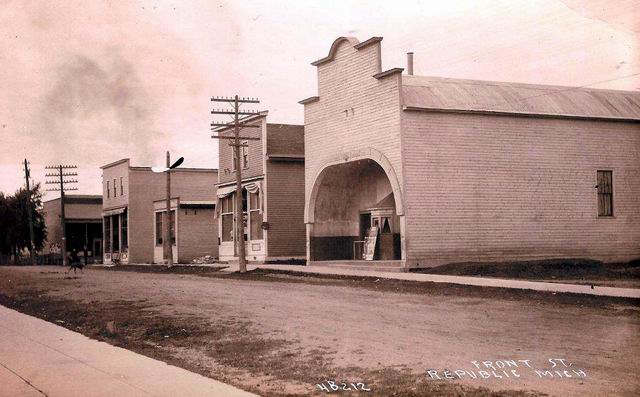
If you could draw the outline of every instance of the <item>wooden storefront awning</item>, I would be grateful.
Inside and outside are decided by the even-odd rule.
[[[125,212],[127,208],[126,206],[124,207],[118,208],[110,210],[104,211],[103,210],[102,215],[103,217],[108,216],[121,214]]]

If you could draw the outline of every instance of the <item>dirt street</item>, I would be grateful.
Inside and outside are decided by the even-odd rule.
[[[263,395],[300,395],[321,393],[321,385],[330,389],[331,381],[342,387],[372,389],[365,395],[507,395],[544,394],[561,396],[610,395],[632,396],[640,394],[640,302],[630,300],[384,280],[343,277],[318,277],[270,272],[256,273],[243,278],[209,271],[193,274],[122,271],[86,269],[84,274],[68,275],[60,267],[0,267],[0,304],[41,317],[87,335],[146,354]]]

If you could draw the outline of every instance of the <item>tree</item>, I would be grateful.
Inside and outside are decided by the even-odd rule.
[[[21,188],[12,196],[6,196],[0,192],[0,253],[5,254],[16,254],[24,249],[30,249],[30,236],[28,218],[28,209],[31,204],[33,216],[34,239],[35,251],[39,250],[43,247],[46,236],[46,231],[42,203],[42,194],[40,190],[40,184],[36,184],[31,190],[31,202],[29,202],[29,194],[25,188]]]
[[[10,226],[13,221],[13,217],[11,214],[10,206],[11,196],[5,196],[3,192],[0,192],[0,254],[8,254],[12,251],[11,246],[11,235],[10,237],[11,230]]]

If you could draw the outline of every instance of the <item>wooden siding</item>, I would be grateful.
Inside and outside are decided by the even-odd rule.
[[[299,257],[304,256],[306,252],[304,216],[304,163],[298,162],[267,161],[267,186],[268,220],[269,224],[267,253],[269,257]]]
[[[587,257],[610,261],[622,261],[640,257],[640,129],[638,124],[631,123],[550,119],[405,111],[403,115],[405,191],[408,263],[424,266],[449,262],[566,257]],[[596,179],[596,170],[613,170],[614,217],[598,217]]]
[[[103,196],[103,210],[124,205],[128,205],[129,263],[152,263],[154,257],[153,202],[165,198],[166,192],[166,174],[153,173],[150,169],[141,167],[132,167],[126,162],[113,167],[103,169],[103,187],[107,178],[111,180],[115,177],[123,176],[125,195],[109,199]],[[192,170],[178,169],[173,171],[171,177],[172,197],[179,197],[182,201],[197,200],[204,200],[211,201],[215,200],[216,183],[218,178],[216,170]]]
[[[180,208],[178,211],[178,258],[179,263],[189,263],[195,258],[210,255],[214,257],[218,257],[218,234],[217,221],[214,217],[214,209],[208,208]]]
[[[245,128],[240,130],[240,136],[261,138],[261,140],[248,140],[248,167],[241,170],[243,179],[259,176],[264,174],[263,159],[263,133],[262,128]],[[219,183],[226,183],[235,181],[235,172],[232,172],[232,147],[227,144],[231,141],[225,139],[219,139]],[[221,135],[229,136],[233,136],[233,131],[224,131]],[[258,125],[262,125],[264,129],[265,118],[259,121]]]
[[[397,74],[378,79],[372,76],[380,72],[380,42],[375,43],[358,50],[348,41],[342,41],[335,50],[333,60],[318,66],[318,100],[305,104],[305,202],[309,202],[317,173],[327,163],[348,158],[350,153],[372,148],[382,153],[392,165],[401,185],[402,181],[400,127],[400,93],[401,76]]]

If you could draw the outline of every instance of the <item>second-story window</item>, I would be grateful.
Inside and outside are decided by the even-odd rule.
[[[123,194],[123,177],[120,177],[120,193],[122,197]]]
[[[107,198],[110,198],[110,188],[109,181],[106,181],[106,188]]]
[[[235,172],[236,168],[236,151],[240,148],[236,148],[232,146],[232,154],[231,171],[234,172]]]
[[[243,170],[244,169],[248,168],[248,160],[249,162],[248,153],[248,141],[243,141],[241,144],[241,151],[242,155],[241,160]]]
[[[113,196],[116,197],[117,195],[117,191],[116,180],[114,177],[113,182]]]

